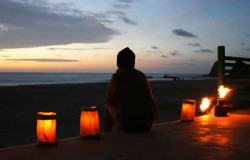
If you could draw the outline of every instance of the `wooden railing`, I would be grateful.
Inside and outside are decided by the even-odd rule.
[[[236,63],[241,61],[242,62],[250,62],[250,58],[235,57],[229,56],[225,56],[225,46],[218,46],[218,86],[225,84],[225,77],[230,78],[230,74],[232,73],[232,67],[237,67],[237,73],[243,75],[245,75],[245,78],[250,78],[250,65],[246,63],[244,63],[245,68],[241,68],[241,66],[236,66]],[[231,69],[228,69],[228,67],[231,67]]]

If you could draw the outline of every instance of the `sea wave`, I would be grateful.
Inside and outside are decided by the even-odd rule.
[[[112,73],[25,73],[7,72],[4,72],[0,73],[0,86],[9,86],[24,85],[28,85],[49,84],[62,84],[81,83],[94,83],[105,82],[109,82],[112,76]],[[181,80],[199,80],[212,79],[212,77],[206,77],[200,74],[165,74],[161,73],[159,74],[153,73],[149,73],[145,75],[148,77],[149,81],[160,81]],[[174,78],[172,77],[176,77],[176,79]]]

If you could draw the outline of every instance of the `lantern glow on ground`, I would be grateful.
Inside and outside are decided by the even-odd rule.
[[[54,112],[38,112],[37,115],[37,143],[41,145],[45,144],[52,145],[57,143],[56,132],[56,113]]]
[[[99,137],[100,133],[100,127],[98,111],[97,112],[96,106],[91,106],[93,107],[83,107],[82,110],[80,120],[80,135],[84,138],[95,138]]]
[[[181,121],[193,121],[195,116],[196,101],[194,100],[185,99],[183,102],[182,107],[181,117]]]

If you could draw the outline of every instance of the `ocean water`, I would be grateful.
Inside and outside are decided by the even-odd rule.
[[[92,83],[105,82],[109,82],[111,78],[112,74],[113,73],[35,73],[21,72],[23,73],[17,72],[0,72],[0,86],[6,86],[27,85],[48,84],[59,84],[80,83]],[[178,77],[183,80],[195,80],[206,79],[210,79],[210,77],[204,77],[200,74],[166,74],[169,76],[173,76]],[[150,73],[145,75],[148,77],[149,81],[160,81],[158,80],[167,81],[171,80],[173,79],[169,79],[163,78],[164,74],[152,74]]]

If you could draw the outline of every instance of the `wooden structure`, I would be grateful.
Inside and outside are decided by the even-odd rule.
[[[225,56],[225,46],[218,46],[218,86],[225,84],[225,77],[230,78],[234,77],[229,75],[235,74],[236,71],[238,73],[236,74],[241,76],[235,76],[234,78],[250,78],[250,65],[245,62],[250,62],[250,58],[235,57],[229,56]],[[230,69],[228,69],[228,67],[233,67]],[[239,65],[240,63],[244,65]],[[237,69],[237,70],[233,70],[233,69]],[[232,72],[234,71],[234,73]]]

